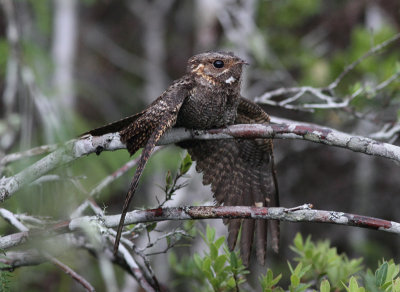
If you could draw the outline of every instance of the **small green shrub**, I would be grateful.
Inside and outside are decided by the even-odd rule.
[[[374,292],[389,291],[400,292],[400,266],[395,264],[393,260],[388,261],[382,260],[375,272],[368,270],[363,270],[362,264],[362,258],[350,259],[344,254],[338,254],[336,248],[330,246],[329,241],[312,242],[310,235],[305,239],[298,233],[294,239],[291,249],[298,255],[292,260],[297,264],[294,268],[289,261],[287,275],[277,274],[271,269],[267,269],[265,275],[259,275],[259,283],[263,292],[279,292],[288,291],[292,292],[315,291],[327,292],[332,291],[342,291],[357,292],[370,291]],[[244,266],[237,252],[230,252],[224,244],[225,237],[215,238],[215,230],[207,225],[206,234],[201,236],[209,249],[202,255],[195,253],[193,257],[186,256],[179,259],[173,252],[170,256],[170,264],[177,277],[175,284],[187,283],[190,278],[191,291],[248,291],[242,287],[247,280],[245,275],[249,273]],[[279,285],[282,278],[290,279],[285,288]]]

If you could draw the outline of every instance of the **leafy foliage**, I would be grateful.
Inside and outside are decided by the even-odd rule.
[[[288,261],[288,271],[284,274],[277,274],[269,267],[264,275],[259,276],[258,280],[263,292],[281,292],[285,291],[296,292],[310,291],[310,289],[318,289],[322,292],[339,291],[359,292],[366,291],[400,291],[400,265],[396,265],[393,260],[381,262],[375,272],[362,270],[362,258],[349,260],[345,254],[338,254],[336,248],[330,246],[328,241],[313,242],[310,236],[305,239],[298,233],[294,239],[292,249],[297,255],[293,260],[297,263],[295,267]],[[191,283],[193,291],[241,291],[243,285],[247,280],[244,276],[249,273],[245,268],[236,252],[229,252],[226,247],[221,248],[226,237],[215,238],[215,230],[207,225],[206,235],[201,235],[209,250],[202,256],[196,252],[192,258],[187,256],[180,259],[172,252],[170,256],[170,264],[177,276],[176,284],[181,284],[190,279],[195,281]],[[285,287],[279,285],[282,279],[287,282]]]
[[[365,285],[368,291],[400,291],[400,283],[399,272],[400,270],[399,265],[396,265],[393,260],[387,261],[389,262],[383,260],[378,269],[374,273],[369,269],[364,276]]]
[[[239,291],[239,285],[246,281],[244,275],[249,273],[243,264],[239,256],[238,252],[230,252],[226,246],[221,247],[225,241],[225,237],[215,238],[215,229],[207,226],[205,235],[201,234],[203,239],[207,246],[208,251],[202,256],[196,252],[192,258],[184,257],[182,262],[177,262],[177,257],[173,252],[170,256],[170,263],[175,273],[182,278],[187,278],[195,279],[196,283],[192,283],[192,287],[193,291]]]
[[[3,271],[0,271],[0,292],[5,291],[10,291],[10,286],[9,288],[10,281],[10,277],[12,277],[12,274],[8,271],[4,269],[11,268],[9,265],[2,263],[0,263],[0,269]]]
[[[165,201],[160,205],[163,205],[166,201],[170,200],[177,190],[184,188],[187,184],[187,182],[181,183],[179,185],[178,181],[183,178],[187,177],[186,175],[190,168],[192,164],[191,156],[187,153],[185,157],[183,159],[180,166],[179,167],[179,171],[173,176],[171,171],[169,169],[167,172],[165,179],[165,187],[163,188],[165,195]]]
[[[329,241],[325,241],[316,243],[312,242],[309,235],[305,241],[299,232],[294,239],[294,245],[290,248],[299,256],[294,259],[305,266],[310,266],[309,272],[305,275],[304,279],[319,281],[325,276],[330,282],[333,288],[339,288],[344,281],[350,276],[361,270],[361,265],[362,259],[357,259],[349,260],[345,254],[338,254],[336,248],[330,246]]]

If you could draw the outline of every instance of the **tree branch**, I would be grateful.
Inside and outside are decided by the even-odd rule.
[[[73,270],[68,266],[63,263],[57,259],[51,256],[49,256],[49,260],[55,265],[57,266],[67,274],[67,275],[71,276],[71,277],[85,288],[86,291],[95,291],[94,287],[84,278]]]
[[[186,140],[195,139],[205,140],[214,139],[224,139],[241,138],[248,139],[261,138],[284,139],[299,139],[327,145],[339,147],[362,153],[391,159],[400,162],[400,147],[390,144],[376,141],[365,137],[352,135],[329,128],[311,124],[292,122],[288,122],[281,124],[262,125],[256,124],[233,125],[222,129],[204,130],[189,130],[182,128],[174,128],[167,132],[160,141],[159,145],[171,144]],[[80,138],[66,142],[63,146],[12,177],[4,177],[0,179],[0,201],[4,201],[10,197],[23,186],[37,179],[43,175],[61,165],[69,163],[85,155],[92,153],[99,153],[104,150],[111,151],[125,148],[125,145],[121,143],[119,133],[112,133],[97,137],[87,135]]]
[[[215,219],[224,218],[234,219],[238,218],[247,219],[264,219],[294,222],[313,222],[328,223],[374,229],[400,234],[400,223],[371,217],[334,211],[318,210],[311,209],[312,204],[306,204],[295,208],[273,207],[228,206],[198,206],[161,208],[146,210],[137,210],[128,213],[125,220],[125,225],[149,222],[171,220]],[[67,228],[72,231],[78,229],[82,226],[97,219],[94,217],[81,217],[70,221]],[[115,215],[105,216],[98,221],[104,226],[110,228],[118,226],[120,215]]]
[[[222,219],[226,218],[231,219],[241,218],[242,219],[261,219],[276,220],[292,222],[310,222],[327,223],[373,229],[393,233],[400,234],[400,223],[367,216],[333,211],[311,209],[312,204],[305,204],[296,208],[273,207],[229,206],[200,206],[172,207],[143,210],[137,210],[128,212],[125,220],[125,225],[159,221],[176,220]],[[51,228],[40,230],[16,233],[6,236],[0,238],[0,249],[8,249],[9,247],[16,246],[29,240],[48,238],[50,234],[57,234],[73,232],[79,230],[85,230],[89,224],[96,226],[102,229],[118,227],[120,214],[117,215],[101,216],[86,216],[73,219],[56,225]],[[24,238],[23,242],[20,238]]]

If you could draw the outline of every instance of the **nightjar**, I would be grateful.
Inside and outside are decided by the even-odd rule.
[[[230,52],[207,52],[193,56],[188,60],[187,74],[172,83],[168,89],[142,112],[86,133],[96,136],[119,131],[122,141],[132,156],[139,148],[144,148],[124,204],[113,252],[118,253],[118,247],[126,214],[144,168],[157,142],[166,131],[172,127],[182,127],[203,130],[223,127],[234,124],[269,124],[269,116],[257,105],[241,96],[240,91],[243,66],[247,63]],[[196,170],[203,173],[203,181],[205,185],[211,184],[211,188],[217,203],[229,206],[279,206],[277,182],[275,174],[271,139],[222,139],[220,140],[194,140],[177,143],[181,147],[187,149],[196,164]],[[279,222],[273,220],[227,219],[223,222],[228,225],[228,247],[234,250],[241,227],[240,251],[244,264],[248,266],[252,247],[254,241],[258,261],[264,265],[266,255],[267,231],[269,224],[273,250],[278,251],[279,231]]]

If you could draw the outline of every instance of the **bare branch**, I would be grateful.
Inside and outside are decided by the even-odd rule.
[[[370,135],[371,138],[381,140],[388,140],[395,136],[397,136],[400,131],[400,124],[396,123],[398,124],[392,125],[387,124],[378,132],[374,133]]]
[[[32,157],[37,155],[46,154],[56,150],[58,146],[55,144],[51,144],[53,145],[44,145],[33,148],[25,151],[14,153],[7,155],[0,159],[0,166],[9,164],[10,163],[26,158]]]
[[[0,262],[5,264],[8,266],[0,268],[0,270],[16,269],[17,268],[25,266],[32,266],[41,264],[47,261],[47,259],[35,249],[32,249],[21,252],[7,252],[7,256],[5,257],[0,257]]]
[[[80,284],[88,291],[95,291],[94,287],[85,279],[84,278],[69,267],[57,259],[53,257],[50,256],[49,258],[51,262],[60,268],[67,274],[69,275]]]
[[[15,215],[11,212],[6,209],[2,208],[0,208],[0,216],[2,217],[12,225],[21,231],[28,231],[29,229],[17,219]]]
[[[123,257],[126,262],[131,270],[132,274],[137,281],[144,290],[148,292],[154,291],[158,291],[159,289],[158,282],[150,284],[146,279],[145,275],[142,273],[142,269],[140,269],[138,265],[129,252],[123,244],[120,244],[118,250],[119,254]]]
[[[48,172],[63,164],[69,163],[78,158],[94,152],[100,152],[103,150],[111,150],[122,149],[126,147],[120,142],[119,134],[113,133],[115,134],[109,134],[98,137],[87,136],[84,138],[67,142],[61,147],[55,151],[13,176],[8,178],[0,178],[0,201],[3,201],[9,197],[23,186],[37,179]]]
[[[160,208],[148,210],[137,210],[128,213],[125,221],[125,225],[146,222],[170,220],[216,219],[219,218],[227,218],[231,219],[235,218],[252,219],[270,219],[294,222],[313,222],[328,223],[373,229],[400,234],[400,223],[371,217],[340,212],[321,210],[314,210],[309,208],[310,204],[306,204],[295,208],[273,207],[227,206],[208,206]],[[118,226],[120,215],[105,216],[101,220],[101,224],[109,228]],[[72,220],[69,224],[69,229],[74,230],[86,222],[92,222],[97,219],[93,217],[83,217]]]
[[[371,217],[341,212],[310,209],[311,204],[306,204],[295,208],[275,207],[228,206],[198,206],[176,207],[161,208],[145,210],[137,210],[127,213],[125,225],[149,222],[172,220],[217,219],[229,218],[230,219],[240,218],[247,219],[261,219],[276,220],[294,222],[310,222],[327,223],[373,229],[393,233],[400,234],[400,223]],[[45,230],[32,232],[22,232],[16,233],[6,236],[0,238],[0,249],[4,249],[21,244],[28,238],[35,239],[33,238],[43,239],[43,234],[56,234],[70,232],[87,228],[88,224],[97,226],[101,229],[118,227],[120,214],[100,217],[98,216],[87,216],[74,219],[55,226],[49,230]]]
[[[24,231],[24,232],[15,233],[10,235],[8,235],[1,237],[0,242],[0,249],[4,250],[12,247],[17,246],[26,242],[28,239],[30,235],[28,231]]]

